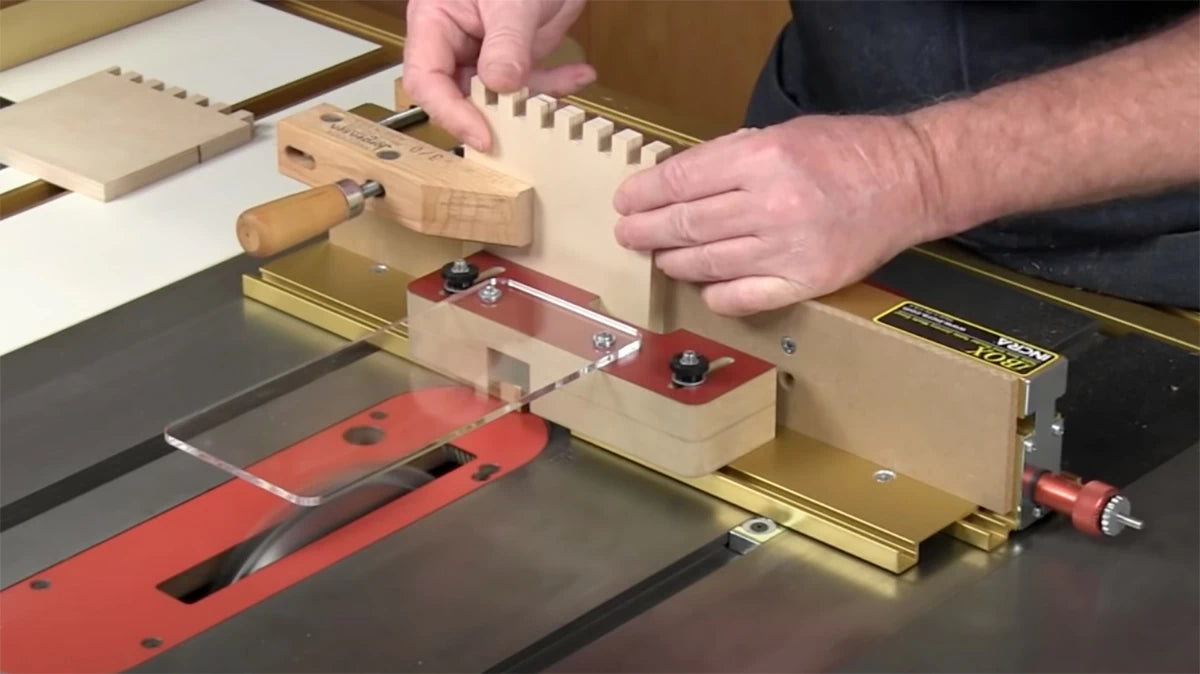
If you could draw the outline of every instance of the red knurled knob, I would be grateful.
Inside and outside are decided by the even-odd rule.
[[[1106,507],[1112,499],[1118,496],[1118,488],[1100,481],[1092,481],[1082,485],[1056,474],[1045,473],[1036,478],[1031,470],[1027,469],[1025,475],[1026,481],[1036,479],[1033,488],[1032,499],[1035,503],[1070,517],[1073,525],[1079,530],[1093,536],[1101,536],[1105,535],[1101,525],[1101,519]]]

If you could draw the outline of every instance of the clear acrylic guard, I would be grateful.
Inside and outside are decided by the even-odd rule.
[[[341,348],[167,426],[164,435],[170,445],[301,506],[316,506],[446,445],[458,437],[556,391],[640,348],[642,335],[635,328],[502,276],[432,303],[410,297],[409,316],[348,343]]]

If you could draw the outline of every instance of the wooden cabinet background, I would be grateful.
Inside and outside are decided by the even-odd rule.
[[[599,72],[598,84],[607,89],[632,96],[701,124],[706,131],[723,132],[738,128],[742,122],[750,93],[773,42],[792,14],[786,0],[591,0],[569,33],[567,43],[548,60],[578,59],[582,51]],[[334,10],[342,3],[362,5],[403,18],[406,4],[403,0],[337,0],[320,4]]]
[[[788,3],[782,0],[592,0],[569,34],[598,70],[598,84],[615,91],[632,95],[726,132],[740,127],[751,91],[774,40],[791,15]]]

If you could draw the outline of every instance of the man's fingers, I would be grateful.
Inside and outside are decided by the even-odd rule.
[[[620,185],[614,198],[614,208],[623,215],[646,211],[677,202],[694,200],[741,188],[740,179],[746,168],[744,159],[747,153],[741,145],[754,131],[742,130],[693,147],[654,167],[637,172]]]
[[[709,285],[702,289],[702,297],[711,311],[720,315],[740,317],[776,309],[809,299],[817,295],[810,290],[793,281],[779,277],[769,276],[749,276]]]
[[[754,224],[742,217],[746,210],[745,193],[741,191],[732,191],[694,201],[687,201],[619,218],[615,228],[615,236],[619,244],[629,249],[643,251],[687,247],[735,237],[748,233]]]
[[[596,80],[596,72],[592,66],[585,64],[570,64],[557,67],[547,71],[535,71],[529,76],[528,86],[531,95],[544,94],[556,97],[562,97],[576,93]]]
[[[494,0],[489,2],[480,2],[479,10],[484,30],[478,65],[480,78],[489,89],[502,93],[513,92],[526,85],[532,67],[533,45],[539,22],[542,2],[503,0]]]
[[[410,17],[410,34],[404,49],[404,86],[409,96],[430,115],[431,119],[450,133],[481,152],[489,149],[491,140],[487,125],[481,114],[467,101],[457,81],[460,71],[455,51],[456,47],[469,48],[473,40],[446,16],[431,13],[420,17]]]
[[[457,82],[451,76],[438,73],[420,73],[415,81],[411,79],[413,71],[406,67],[405,74],[406,90],[416,104],[422,107],[432,120],[451,134],[478,151],[487,152],[491,145],[491,136],[488,125],[480,112],[464,95]]]
[[[723,281],[761,273],[772,251],[761,239],[749,235],[700,245],[657,252],[655,256],[656,266],[669,276],[677,280],[693,282],[704,282]]]

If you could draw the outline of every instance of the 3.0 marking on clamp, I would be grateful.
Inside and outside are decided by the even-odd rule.
[[[888,326],[1010,372],[1027,376],[1045,368],[1059,359],[1059,354],[1007,336],[915,302],[905,301],[875,317],[874,322]]]

